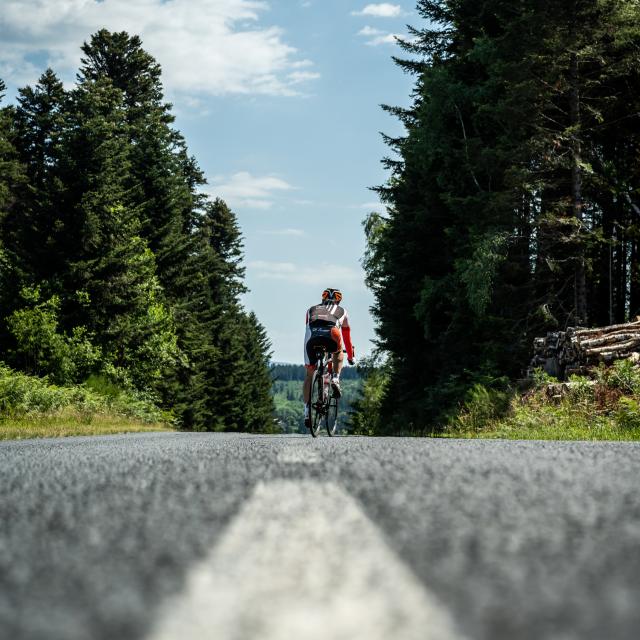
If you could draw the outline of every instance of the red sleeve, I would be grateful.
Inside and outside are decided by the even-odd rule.
[[[347,351],[347,356],[349,360],[353,360],[353,346],[351,340],[350,330],[350,326],[342,325],[342,334],[346,351]]]

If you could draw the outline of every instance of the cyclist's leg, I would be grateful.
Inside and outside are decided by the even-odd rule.
[[[310,365],[306,365],[306,376],[303,385],[303,395],[304,403],[307,404],[310,402],[311,386],[313,374],[316,366]]]
[[[333,395],[339,398],[342,394],[339,377],[342,366],[342,348],[340,350],[332,354],[332,363],[331,386],[333,390]]]
[[[308,325],[305,332],[304,347],[303,346],[304,354],[304,363],[306,370],[306,376],[303,385],[303,396],[304,404],[307,405],[310,400],[311,379],[313,374],[314,367],[314,363],[311,362],[312,356],[309,351],[309,341],[311,337],[311,332]]]
[[[336,328],[337,329],[332,330],[332,334],[336,342],[339,346],[338,350],[332,354],[333,370],[333,375],[339,378],[343,364],[343,348],[342,336],[340,330]]]
[[[341,347],[340,350],[332,354],[333,368],[333,374],[339,377],[341,371],[343,367],[344,354]]]

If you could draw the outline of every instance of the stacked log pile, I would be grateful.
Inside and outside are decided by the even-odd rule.
[[[529,369],[529,373],[538,368],[542,368],[550,375],[563,379],[574,373],[585,373],[588,369],[601,363],[608,365],[618,359],[630,359],[640,363],[640,317],[633,322],[590,329],[576,328],[569,328],[565,331],[549,332],[545,338],[534,338],[534,356]]]

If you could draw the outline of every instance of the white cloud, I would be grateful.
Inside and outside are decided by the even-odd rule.
[[[275,176],[254,176],[248,172],[239,172],[227,178],[221,177],[214,178],[213,182],[207,190],[210,195],[223,198],[230,206],[260,209],[268,209],[272,207],[277,193],[294,189],[294,187],[282,179]]]
[[[283,280],[293,283],[322,287],[327,286],[327,283],[333,283],[332,286],[353,290],[365,290],[363,273],[355,269],[330,263],[318,264],[311,266],[303,266],[288,262],[258,261],[251,261],[247,266],[250,273],[252,272],[260,279]]]
[[[385,35],[375,38],[367,42],[366,44],[372,46],[378,46],[384,44],[394,44],[397,42],[396,38],[401,37],[399,34],[390,33]]]
[[[368,37],[380,35],[386,33],[381,30],[367,25],[360,30],[357,35]]]
[[[365,43],[370,46],[378,46],[384,44],[396,44],[396,37],[403,37],[398,34],[391,33],[369,26],[365,26],[356,34],[369,39]]]
[[[142,37],[144,47],[156,58],[163,68],[163,80],[169,92],[197,95],[246,94],[292,95],[297,93],[296,84],[316,78],[318,74],[311,72],[301,75],[295,69],[311,66],[310,61],[296,59],[297,50],[285,42],[283,31],[276,26],[263,26],[258,23],[260,17],[269,7],[269,3],[259,0],[3,0],[0,16],[0,65],[4,79],[20,84],[33,82],[44,69],[32,63],[34,56],[41,56],[65,79],[73,79],[81,56],[80,45],[93,33],[103,27],[113,31],[125,30]]]
[[[374,211],[382,213],[386,213],[386,207],[383,203],[377,202],[366,202],[355,206],[355,208],[366,210],[368,212]]]
[[[380,3],[376,4],[368,4],[360,11],[353,11],[352,15],[366,16],[390,18],[393,17],[399,17],[402,13],[401,6],[388,3]]]
[[[292,86],[293,85],[315,79],[319,78],[320,74],[315,72],[303,71],[295,71],[288,74],[287,78]]]

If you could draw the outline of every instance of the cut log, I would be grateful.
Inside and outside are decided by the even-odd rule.
[[[528,370],[530,376],[535,368],[542,368],[549,374],[562,380],[573,373],[588,371],[589,367],[597,366],[601,363],[608,365],[620,359],[631,359],[633,363],[640,366],[640,317],[629,323],[587,329],[583,328],[569,328],[565,331],[555,331],[534,339],[533,348],[534,354]]]
[[[606,344],[604,346],[585,349],[585,354],[597,354],[611,352],[629,353],[635,350],[634,347],[640,346],[640,337],[635,337],[637,338],[625,342]]]
[[[635,320],[633,322],[594,328],[573,328],[572,330],[575,335],[582,336],[586,336],[592,334],[596,335],[596,334],[613,332],[619,330],[624,330],[636,327],[640,329],[640,320]]]
[[[577,341],[581,348],[588,349],[604,345],[617,343],[635,339],[640,339],[640,326],[637,332],[621,331],[610,334],[607,333],[595,338],[583,339],[577,336]]]

